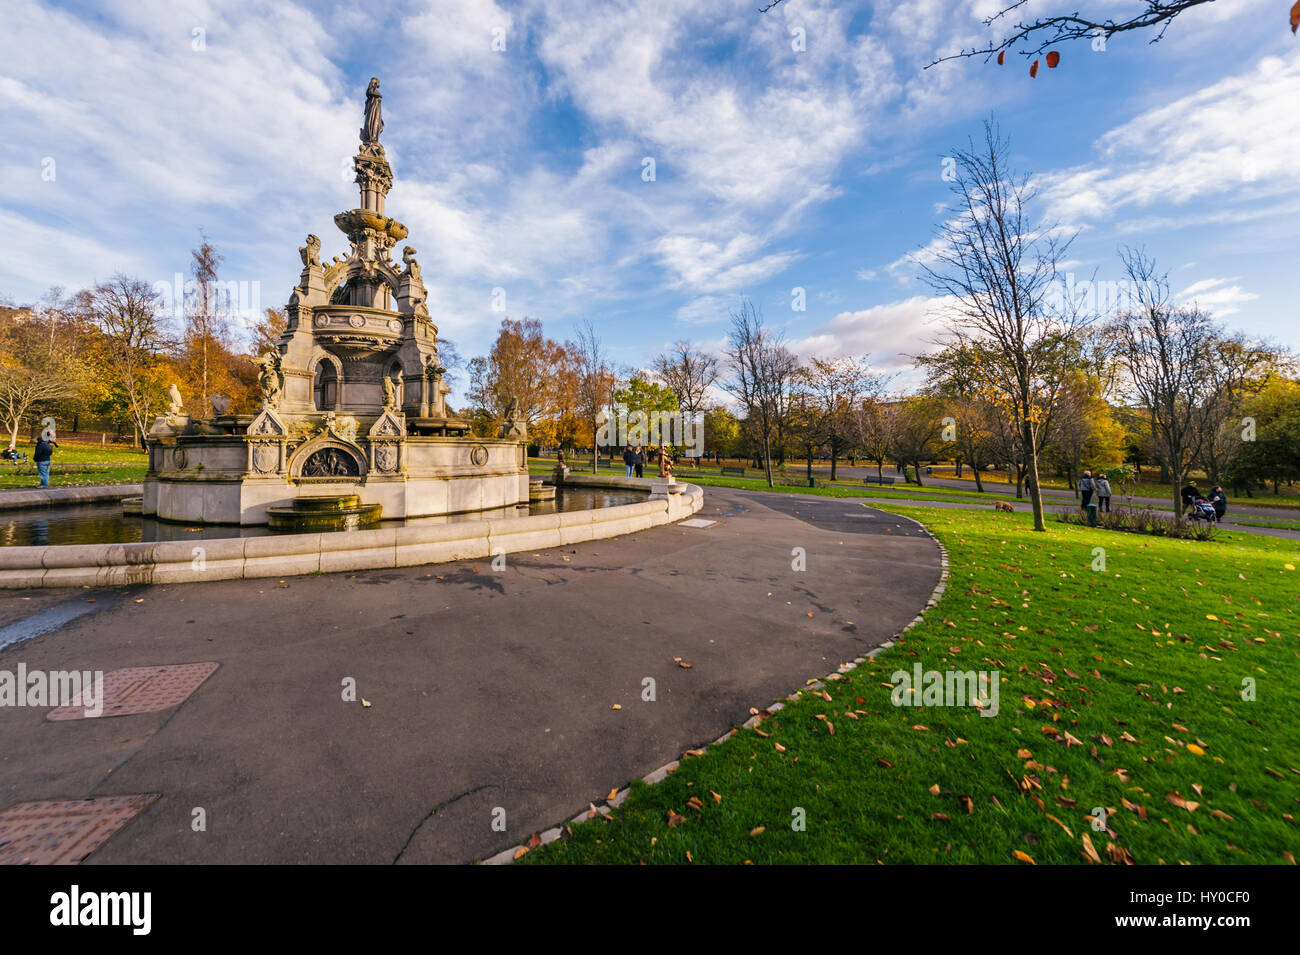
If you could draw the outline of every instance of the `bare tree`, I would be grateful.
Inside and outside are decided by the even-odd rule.
[[[1053,46],[1080,40],[1108,40],[1117,34],[1152,29],[1157,31],[1149,43],[1159,42],[1174,19],[1187,10],[1214,1],[1210,0],[1142,0],[1139,9],[1125,16],[1104,18],[1075,11],[1068,14],[1054,14],[1016,23],[1002,39],[980,48],[974,48],[940,57],[926,67],[952,59],[983,56],[986,60],[997,55],[1001,63],[1004,52],[1015,50],[1026,56],[1034,56]],[[1016,0],[984,19],[984,26],[992,28],[1015,11],[1026,5],[1027,0]]]
[[[169,344],[167,330],[161,316],[159,296],[148,282],[120,274],[84,293],[82,301],[89,319],[103,335],[106,348],[105,360],[112,378],[123,393],[139,442],[143,439],[156,413],[161,410],[165,384],[159,377],[161,370],[161,353]]]
[[[584,320],[579,327],[575,353],[577,381],[576,395],[577,399],[576,407],[577,415],[590,427],[592,436],[593,474],[597,473],[599,463],[597,437],[602,413],[607,413],[612,404],[616,377],[591,320]]]
[[[1133,308],[1115,319],[1108,328],[1124,370],[1126,390],[1149,418],[1155,451],[1166,463],[1173,483],[1172,492],[1176,522],[1183,519],[1181,489],[1192,465],[1202,451],[1207,438],[1217,424],[1217,347],[1222,331],[1198,308],[1173,305],[1168,279],[1141,250],[1125,249],[1120,255],[1134,288],[1136,302]]]
[[[199,408],[206,410],[209,405],[210,366],[219,355],[224,356],[229,334],[228,312],[230,304],[223,299],[218,273],[223,258],[202,231],[199,249],[192,250],[192,272],[194,280],[194,290],[186,311],[186,341],[192,364],[196,364],[200,388]]]
[[[746,298],[738,309],[731,312],[731,330],[728,337],[727,358],[731,376],[722,386],[743,404],[761,445],[766,479],[769,487],[774,486],[771,462],[772,440],[782,425],[789,408],[792,387],[798,371],[798,362],[782,341],[779,334],[773,334],[764,326],[761,311]]]
[[[718,363],[715,356],[688,342],[679,341],[666,353],[656,357],[653,364],[655,374],[676,396],[680,408],[692,423],[702,416],[709,405],[707,398],[708,391],[718,380]]]
[[[813,356],[801,374],[807,390],[806,413],[811,437],[817,443],[824,444],[830,456],[830,480],[836,480],[838,459],[854,445],[857,435],[856,413],[868,397],[876,397],[882,392],[884,380],[880,375],[873,374],[864,359],[846,357],[822,358]]]
[[[1038,467],[1039,446],[1060,385],[1069,344],[1085,330],[1089,319],[1054,288],[1059,263],[1071,242],[1058,240],[1054,230],[1032,222],[1028,208],[1035,197],[1026,180],[1007,169],[1008,144],[988,121],[983,144],[956,151],[956,176],[953,186],[958,214],[940,229],[933,262],[918,262],[924,277],[935,291],[953,300],[950,334],[953,344],[967,348],[976,363],[984,397],[1005,414],[1023,443],[1024,477],[1029,483],[1035,530],[1045,531]]]
[[[855,417],[857,443],[866,459],[877,464],[879,481],[883,482],[883,465],[893,451],[898,420],[898,402],[888,400],[881,395],[870,397],[861,403]]]

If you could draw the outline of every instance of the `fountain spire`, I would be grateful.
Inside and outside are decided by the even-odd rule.
[[[386,196],[393,183],[392,169],[386,159],[384,150],[379,140],[383,127],[381,108],[382,95],[379,91],[380,80],[372,76],[367,91],[363,122],[360,132],[361,145],[358,153],[354,158],[355,179],[361,190],[361,209],[383,215]]]

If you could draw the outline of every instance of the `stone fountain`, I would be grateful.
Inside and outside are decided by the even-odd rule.
[[[525,424],[512,413],[497,438],[472,437],[469,422],[450,411],[438,353],[438,329],[431,319],[415,248],[404,246],[399,264],[391,251],[409,235],[406,226],[385,214],[385,200],[394,176],[378,138],[383,127],[378,79],[370,80],[359,151],[353,160],[361,206],[333,217],[351,245],[346,255],[325,262],[320,258],[321,240],[310,234],[299,251],[303,268],[287,304],[288,323],[276,349],[257,358],[263,406],[256,416],[233,416],[214,406],[211,418],[192,419],[173,385],[169,412],[158,417],[148,434],[149,460],[142,504],[143,514],[188,523],[268,524],[290,527],[294,511],[311,514],[313,530],[332,512],[345,510],[352,524],[386,518],[423,517],[527,505],[529,496]]]

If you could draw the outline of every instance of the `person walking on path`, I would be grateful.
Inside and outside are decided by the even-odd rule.
[[[1209,503],[1213,506],[1219,521],[1221,522],[1226,513],[1227,502],[1226,495],[1223,489],[1220,485],[1216,485],[1209,499]]]
[[[1185,513],[1188,509],[1193,507],[1196,499],[1201,494],[1194,480],[1190,482],[1181,489],[1180,493]]]
[[[1085,470],[1082,477],[1079,482],[1079,489],[1081,493],[1081,509],[1086,510],[1092,498],[1095,488],[1095,484],[1091,474],[1090,470]]]
[[[634,473],[635,461],[635,453],[630,446],[625,448],[623,455],[623,460],[626,470],[626,477],[632,477]]]
[[[1098,476],[1095,481],[1099,512],[1109,513],[1111,509],[1110,504],[1112,493],[1111,487],[1108,479],[1104,474]]]
[[[40,488],[48,488],[52,454],[54,449],[58,446],[56,441],[52,438],[48,439],[42,434],[37,440],[33,457],[40,480]]]
[[[646,454],[640,445],[637,445],[634,454],[634,465],[635,477],[639,478],[643,477],[643,469],[646,462]]]

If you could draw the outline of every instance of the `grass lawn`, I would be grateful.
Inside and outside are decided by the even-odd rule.
[[[147,468],[147,456],[142,452],[126,448],[61,443],[54,451],[50,480],[51,487],[136,483],[142,482]],[[29,461],[35,449],[33,445],[20,443],[17,448],[28,455],[29,462],[16,466],[0,463],[0,489],[31,488],[40,486],[35,464]]]
[[[1300,543],[1230,532],[1209,543],[1174,541],[1049,523],[1047,533],[1032,533],[1029,515],[891,505],[883,508],[920,519],[947,545],[951,572],[945,597],[898,644],[819,691],[806,687],[792,704],[683,765],[656,787],[637,782],[625,803],[605,817],[573,827],[571,837],[528,852],[524,863],[727,863],[826,862],[1058,864],[1133,860],[1138,863],[1287,863],[1300,851],[1300,728],[1292,717],[1300,653]],[[891,704],[892,674],[917,663],[927,670],[999,671],[999,713],[988,718],[972,707],[906,707]],[[1106,809],[1106,829],[1090,825],[1095,806]],[[1256,701],[1242,699],[1245,679],[1256,681]],[[1092,570],[1096,548],[1105,548],[1105,571]],[[802,809],[806,831],[793,829]]]

